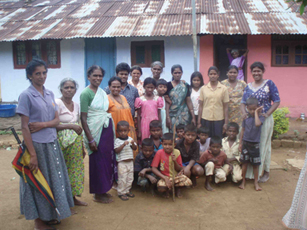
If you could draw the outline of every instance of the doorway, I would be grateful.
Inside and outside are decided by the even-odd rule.
[[[247,47],[247,36],[245,35],[214,35],[214,64],[220,71],[220,81],[227,79],[227,70],[230,64],[227,55],[226,50],[227,48],[238,49],[246,49]],[[243,67],[244,75],[244,79],[246,82],[246,59]],[[244,53],[240,52],[240,56]]]

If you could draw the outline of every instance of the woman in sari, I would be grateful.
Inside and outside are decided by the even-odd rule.
[[[109,203],[113,202],[111,195],[107,193],[111,188],[115,180],[116,172],[116,162],[114,150],[114,126],[111,114],[107,112],[109,107],[109,101],[105,92],[99,87],[105,72],[100,66],[94,65],[87,70],[87,75],[90,85],[83,90],[80,96],[81,108],[81,121],[84,132],[84,143],[89,155],[90,185],[90,193],[94,194],[94,202]]]
[[[230,122],[234,122],[241,126],[243,120],[242,115],[240,111],[241,100],[242,100],[244,90],[246,86],[246,84],[244,81],[240,80],[237,79],[238,73],[239,70],[237,66],[231,64],[228,68],[227,74],[228,78],[221,82],[221,83],[227,87],[229,95],[228,113],[229,121]]]
[[[129,124],[129,131],[128,136],[132,138],[136,142],[137,142],[137,138],[133,119],[132,120],[131,110],[126,98],[122,95],[120,95],[121,87],[121,83],[122,85],[121,79],[118,77],[112,77],[109,81],[108,83],[110,91],[110,94],[108,95],[109,105],[108,111],[112,116],[114,123],[114,127],[117,127],[117,123],[120,121],[124,120],[128,122]],[[134,159],[138,153],[136,149],[134,152]]]
[[[59,88],[62,94],[61,98],[55,100],[58,107],[58,111],[59,115],[60,123],[56,128],[58,132],[58,140],[62,150],[67,168],[71,186],[71,189],[75,205],[83,206],[87,206],[88,204],[77,199],[76,196],[81,196],[84,189],[84,164],[83,160],[85,156],[85,153],[83,143],[83,136],[81,135],[83,130],[79,124],[79,104],[72,100],[76,92],[78,85],[76,81],[70,78],[66,78],[61,81]]]
[[[53,227],[47,225],[59,224],[61,219],[65,219],[71,215],[70,208],[74,206],[67,170],[61,149],[58,143],[56,129],[59,123],[59,117],[53,93],[44,87],[47,76],[47,66],[45,62],[39,59],[34,59],[28,63],[26,70],[27,78],[32,84],[24,91],[20,95],[16,112],[21,116],[21,125],[24,142],[30,155],[30,162],[28,166],[30,170],[36,172],[39,168],[49,185],[52,192],[60,214],[59,216],[56,211],[42,194],[28,183],[22,176],[20,179],[20,210],[27,220],[34,220],[35,230],[54,229]]]
[[[267,79],[263,79],[263,74],[265,70],[264,65],[260,62],[254,62],[250,67],[254,81],[248,84],[244,91],[243,97],[241,103],[241,112],[244,120],[247,116],[245,105],[248,98],[253,97],[258,99],[258,105],[263,107],[263,115],[265,119],[261,129],[260,148],[261,160],[261,164],[259,167],[259,176],[264,172],[262,177],[260,178],[259,182],[264,182],[268,181],[269,177],[270,166],[271,158],[271,140],[273,132],[274,122],[272,114],[278,107],[280,103],[280,99],[278,90],[276,86],[273,81]],[[254,177],[252,167],[248,167],[246,175],[246,178],[253,179]]]
[[[167,91],[166,93],[169,97],[171,101],[171,106],[166,108],[166,114],[167,112],[166,120],[167,126],[173,131],[172,125],[177,124],[175,125],[182,124],[186,125],[192,123],[196,125],[195,117],[194,113],[193,106],[190,95],[189,85],[181,80],[181,77],[183,73],[182,67],[179,65],[172,65],[171,72],[173,77],[172,81],[168,82],[167,87]]]

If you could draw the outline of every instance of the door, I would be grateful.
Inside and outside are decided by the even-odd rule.
[[[247,36],[245,35],[214,35],[214,64],[220,71],[220,81],[227,79],[227,70],[230,64],[227,55],[226,50],[227,48],[238,49],[246,49],[247,45]],[[245,80],[246,82],[246,59],[243,68]],[[240,52],[240,57],[243,53],[244,52]]]
[[[108,80],[113,76],[115,76],[116,56],[116,42],[115,38],[88,38],[90,39],[85,39],[85,77],[86,85],[90,85],[86,75],[86,72],[89,67],[93,65],[99,65],[105,70],[105,74],[102,82],[100,86],[101,88],[105,88],[108,84]]]

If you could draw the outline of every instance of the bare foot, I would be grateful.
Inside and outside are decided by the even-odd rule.
[[[95,194],[94,197],[93,201],[94,200],[96,202],[107,204],[112,203],[113,201],[113,200],[109,198],[107,194]]]
[[[245,181],[242,181],[240,185],[239,184],[239,188],[244,190],[245,188]]]
[[[78,213],[73,209],[71,207],[70,211],[71,209],[71,215],[74,215]]]
[[[262,191],[262,189],[257,182],[256,184],[255,182],[254,187],[255,185],[255,190],[258,191]]]
[[[180,189],[178,187],[175,191],[176,195],[176,197],[180,199],[184,197],[183,196]]]
[[[196,178],[195,176],[191,176],[192,186],[192,188],[196,187],[197,183]]]
[[[37,230],[53,230],[56,228],[46,225],[48,224],[43,223],[45,222],[43,221],[42,220],[38,218],[39,219],[35,219],[34,221],[35,225],[34,229]]]
[[[214,191],[214,190],[211,186],[209,182],[204,184],[206,185],[205,186],[206,190],[210,191]]]
[[[74,205],[77,206],[88,206],[88,203],[81,201],[77,199],[75,198],[77,197],[72,198],[74,199]]]
[[[260,183],[264,183],[268,181],[269,179],[269,173],[265,171],[264,172],[264,173],[262,177],[260,178],[258,182]]]

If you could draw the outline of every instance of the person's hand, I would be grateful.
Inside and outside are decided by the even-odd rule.
[[[173,162],[177,161],[176,160],[176,156],[173,152],[171,155],[171,157]]]
[[[223,131],[222,132],[223,134],[226,133],[227,129],[227,124],[224,124],[223,127]]]
[[[91,151],[96,152],[98,150],[95,140],[93,143],[89,143],[89,147]]]
[[[188,164],[188,166],[184,167],[184,169],[180,171],[183,171],[184,176],[185,175],[189,175],[191,170],[191,168]]]
[[[124,147],[125,146],[129,145],[130,142],[129,141],[125,141],[124,143]]]
[[[262,112],[263,106],[258,107],[255,111],[255,113],[261,114],[260,113]]]
[[[172,183],[171,183],[169,178],[167,177],[165,177],[165,182],[167,187],[170,189],[172,188]]]
[[[30,132],[33,133],[37,132],[46,127],[44,127],[44,122],[30,122],[28,125]]]
[[[239,153],[243,152],[242,151],[242,143],[240,143],[239,146]]]
[[[245,120],[248,116],[249,115],[245,112],[241,114],[243,115],[242,116],[243,120]]]
[[[229,173],[232,173],[233,169],[233,165],[229,163],[228,166],[229,164]]]
[[[29,166],[28,164],[30,170],[33,171],[35,172],[33,173],[37,173],[38,169],[38,164],[37,157],[36,155],[34,156],[30,156],[30,161]]]
[[[172,129],[172,123],[170,117],[167,117],[166,120],[166,125],[171,131]]]
[[[270,116],[266,113],[265,113],[260,114],[266,118]]]
[[[81,135],[83,130],[79,125],[73,125],[72,128],[78,135]]]
[[[150,180],[151,184],[156,184],[157,183],[157,179],[154,177],[150,175],[149,175],[146,177]]]
[[[218,163],[218,160],[214,158],[213,158],[208,161],[210,161],[214,163],[214,164]]]
[[[141,177],[144,177],[146,173],[146,169],[144,169],[140,171],[138,175]]]
[[[201,123],[198,123],[197,128],[200,128],[202,126]]]
[[[179,176],[180,176],[184,174],[184,169],[180,170],[180,172],[176,175]]]
[[[191,121],[194,126],[198,125],[197,124],[195,118],[196,117],[192,118],[192,121]]]

